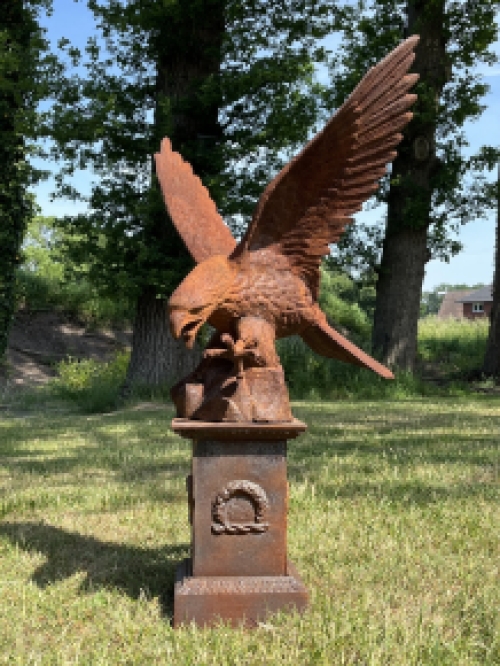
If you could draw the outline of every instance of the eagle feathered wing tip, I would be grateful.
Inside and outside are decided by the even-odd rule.
[[[181,155],[173,150],[169,138],[163,138],[160,152],[155,154],[156,175],[160,184],[167,209],[174,224],[193,258],[199,263],[215,255],[228,256],[235,248],[236,242],[217,210],[216,206],[209,193],[200,180],[193,172],[191,165],[183,159]]]
[[[385,379],[394,379],[394,375],[390,370],[367,354],[331,327],[321,318],[311,324],[301,332],[301,336],[308,346],[315,352],[323,356],[340,360],[344,362],[360,366],[369,369]]]

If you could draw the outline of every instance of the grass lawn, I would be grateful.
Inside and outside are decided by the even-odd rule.
[[[171,409],[129,409],[106,415],[50,412],[0,416],[0,664],[140,664],[191,665],[281,664],[434,665],[500,664],[500,410],[498,398],[477,397],[412,399],[397,401],[294,402],[295,415],[309,424],[309,432],[289,444],[290,513],[289,520],[289,551],[311,593],[311,607],[303,616],[277,615],[254,631],[186,628],[173,632],[171,624],[174,565],[188,554],[189,540],[185,485],[190,459],[189,443],[170,432]]]

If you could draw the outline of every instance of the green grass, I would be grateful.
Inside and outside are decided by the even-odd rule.
[[[219,629],[204,631],[188,627],[174,632],[170,626],[175,563],[188,554],[189,536],[184,479],[189,470],[190,444],[170,432],[171,408],[128,409],[104,415],[41,413],[0,418],[0,664],[119,664],[212,665],[297,664],[340,665],[487,665],[500,663],[500,415],[497,398],[471,397],[393,401],[295,402],[294,414],[309,424],[309,431],[289,445],[290,512],[289,519],[289,550],[311,593],[311,606],[303,616],[283,615],[272,617],[254,631]]]
[[[473,320],[456,320],[452,319],[440,320],[436,317],[430,316],[419,321],[418,344],[419,356],[423,361],[432,363],[439,368],[442,372],[450,377],[459,377],[482,367],[485,352],[489,326],[488,318]]]
[[[417,366],[414,374],[397,371],[395,381],[387,381],[367,370],[316,355],[297,337],[278,341],[277,346],[292,397],[299,399],[323,399],[330,400],[359,398],[370,399],[394,400],[411,397],[454,396],[468,394],[471,388],[467,383],[470,373],[480,371],[485,354],[489,323],[487,319],[473,321],[467,320],[441,320],[431,316],[419,321]],[[369,337],[359,338],[353,341],[370,354]]]

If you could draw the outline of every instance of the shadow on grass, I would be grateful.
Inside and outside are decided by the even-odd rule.
[[[25,449],[30,431],[36,430],[36,438],[42,447],[46,443],[65,436],[69,432],[84,436],[85,435],[97,436],[106,431],[111,432],[115,427],[123,430],[116,438],[123,440],[143,432],[150,434],[165,434],[171,432],[170,423],[174,411],[171,406],[166,405],[161,409],[154,407],[149,410],[136,410],[132,408],[98,414],[88,415],[74,411],[62,414],[42,410],[26,415],[12,415],[0,413],[0,436],[3,441],[3,450],[7,453],[20,451],[20,456]]]
[[[423,508],[432,505],[442,504],[449,501],[460,502],[473,500],[495,502],[499,499],[499,494],[498,484],[493,481],[482,483],[460,483],[437,485],[417,480],[401,481],[397,482],[390,480],[377,482],[350,481],[339,484],[326,484],[318,490],[318,494],[328,499],[343,500],[369,499],[375,503],[388,503],[398,507],[414,506]]]
[[[188,442],[180,439],[171,431],[168,412],[153,412],[149,415],[142,413],[118,413],[103,417],[85,417],[77,416],[54,419],[41,417],[22,424],[15,420],[0,422],[0,439],[2,443],[0,458],[3,466],[14,473],[28,474],[42,478],[49,476],[67,475],[75,470],[103,469],[120,476],[123,482],[152,479],[160,475],[176,476],[186,471],[190,447]],[[172,450],[176,450],[176,460],[171,460]]]
[[[379,441],[334,441],[329,447],[314,448],[314,438],[309,442],[305,441],[292,445],[288,463],[288,475],[291,485],[321,478],[321,483],[315,483],[317,493],[329,499],[355,500],[363,498],[403,505],[427,506],[448,501],[465,501],[476,500],[495,502],[500,499],[500,445],[493,435],[481,437],[459,436],[454,435],[434,441],[430,435],[423,435],[410,440],[393,437],[389,442]],[[432,469],[431,478],[410,478],[420,469]],[[442,481],[438,473],[440,466],[447,471]],[[328,467],[333,456],[337,461],[333,468]],[[325,475],[324,468],[330,469],[330,474]]]
[[[497,434],[500,424],[500,414],[491,408],[492,402],[479,400],[469,404],[447,400],[439,403],[438,409],[430,403],[389,403],[383,410],[367,403],[358,405],[314,405],[312,410],[308,405],[298,405],[297,416],[309,416],[309,429],[304,435],[290,443],[288,463],[289,478],[292,484],[312,480],[318,493],[329,499],[355,500],[362,497],[402,505],[428,506],[448,501],[464,501],[475,500],[496,502],[500,497],[500,444]],[[429,404],[435,409],[429,412],[426,407]]]
[[[77,573],[85,573],[85,578],[80,589],[84,592],[90,592],[98,588],[117,588],[133,599],[137,599],[144,594],[148,597],[159,599],[163,615],[171,620],[173,613],[173,588],[177,563],[189,555],[189,544],[175,544],[156,549],[149,549],[101,541],[91,536],[85,536],[43,523],[27,522],[2,522],[0,526],[0,535],[8,538],[14,546],[30,553],[42,553],[46,558],[46,562],[37,568],[31,578],[41,589],[70,577]]]

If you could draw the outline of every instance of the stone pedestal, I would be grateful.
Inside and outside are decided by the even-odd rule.
[[[193,441],[192,473],[188,478],[189,514],[192,527],[192,557],[179,564],[174,594],[174,627],[193,621],[200,626],[211,626],[221,619],[236,624],[254,625],[268,613],[288,608],[303,610],[309,601],[307,591],[287,557],[286,527],[287,523],[288,487],[286,469],[286,442],[307,429],[304,424],[296,420],[284,423],[217,423],[175,418],[171,426],[175,432]]]

